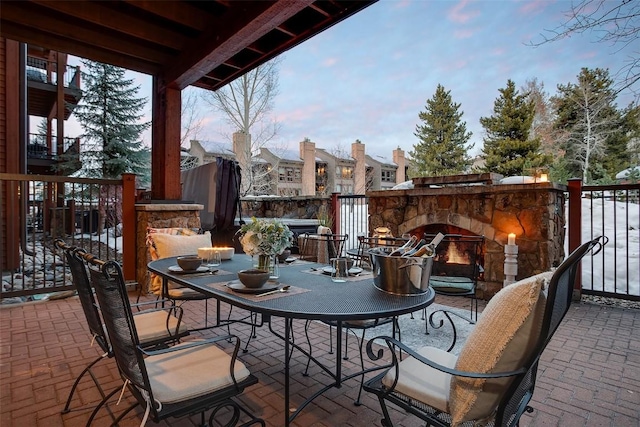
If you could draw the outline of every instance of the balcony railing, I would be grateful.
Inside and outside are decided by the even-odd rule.
[[[27,57],[26,72],[28,80],[44,83],[53,84],[57,84],[58,79],[57,64],[55,61],[50,61],[43,59],[29,56]],[[63,73],[63,86],[70,88],[80,89],[80,78],[81,74],[79,66],[75,66],[67,65]]]
[[[52,146],[54,152],[50,152],[47,146],[47,139],[45,134],[29,134],[29,143],[27,147],[27,157],[34,159],[44,159],[55,160],[59,156],[55,152],[57,145],[57,136],[52,136],[51,146]],[[63,137],[63,152],[59,154],[79,154],[80,150],[80,138],[75,138]]]

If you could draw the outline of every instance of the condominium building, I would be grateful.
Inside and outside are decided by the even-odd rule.
[[[328,195],[334,192],[345,194],[363,194],[367,191],[388,189],[406,180],[407,162],[404,151],[399,148],[393,150],[391,159],[366,154],[365,144],[358,141],[351,144],[351,153],[330,153],[325,149],[317,148],[315,143],[307,139],[300,142],[298,151],[285,149],[279,150],[262,147],[259,153],[251,158],[251,174],[247,173],[247,161],[250,143],[250,135],[235,133],[232,144],[207,142],[192,140],[189,149],[183,152],[183,164],[185,168],[193,167],[215,161],[216,157],[230,158],[238,161],[242,171],[244,186],[250,186],[246,193],[255,195],[304,196]]]

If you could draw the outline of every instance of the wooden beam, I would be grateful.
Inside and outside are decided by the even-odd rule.
[[[68,44],[69,50],[63,50],[51,45],[56,38],[77,43],[81,40],[85,44],[99,50],[107,51],[113,54],[121,55],[154,63],[166,63],[175,58],[176,52],[171,52],[167,49],[157,47],[153,48],[151,44],[143,44],[131,37],[101,28],[96,25],[75,25],[62,19],[49,15],[38,13],[38,8],[33,14],[25,13],[24,9],[14,2],[3,2],[2,17],[2,32],[4,36],[9,29],[15,29],[18,25],[28,30],[22,33],[23,38],[18,40],[30,43],[35,42],[34,38],[39,37],[40,46],[45,46],[56,50],[77,55],[73,44]],[[15,24],[5,28],[5,24]],[[135,45],[136,49],[132,49],[131,45]],[[12,38],[10,34],[6,37]]]
[[[127,3],[140,9],[170,21],[174,21],[182,25],[193,28],[199,31],[203,31],[207,26],[211,24],[211,18],[200,9],[195,7],[184,1],[161,1],[153,0],[143,1],[127,0]]]
[[[25,27],[6,21],[0,19],[0,28],[2,28],[2,35],[14,40],[41,46],[45,45],[54,50],[97,61],[148,74],[159,74],[161,69],[159,64],[102,49],[97,46],[84,43],[78,40],[73,40],[60,37],[51,34],[41,33]]]
[[[165,80],[174,87],[182,89],[194,83],[243,49],[280,25],[313,2],[313,0],[279,0],[272,3],[264,2],[251,3],[234,19],[227,20],[226,25],[211,25],[193,45],[190,49],[183,51],[177,61],[172,65],[168,64],[168,70],[165,76]]]
[[[84,21],[89,25],[98,28],[107,28],[114,31],[167,48],[177,51],[181,50],[184,45],[188,43],[188,38],[178,31],[174,30],[166,25],[141,19],[129,13],[125,13],[117,9],[118,2],[103,2],[53,1],[32,0],[32,2],[50,10],[65,14],[74,19]]]
[[[181,200],[180,161],[181,102],[181,91],[168,87],[155,76],[153,80],[152,123],[152,150],[151,155],[152,165],[152,180],[151,184],[152,198],[156,200]]]

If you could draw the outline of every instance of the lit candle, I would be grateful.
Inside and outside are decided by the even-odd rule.
[[[515,245],[515,237],[516,237],[515,233],[509,233],[508,238],[508,245]]]

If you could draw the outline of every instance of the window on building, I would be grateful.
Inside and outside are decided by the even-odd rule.
[[[337,166],[336,169],[336,176],[341,179],[353,179],[353,169],[349,166]]]
[[[384,182],[395,182],[396,178],[396,174],[395,171],[389,170],[384,170],[382,171],[381,172],[381,181]]]
[[[298,183],[302,181],[302,171],[300,168],[290,167],[282,167],[282,166],[278,168],[278,176],[279,182],[287,182],[289,183],[294,182]]]

